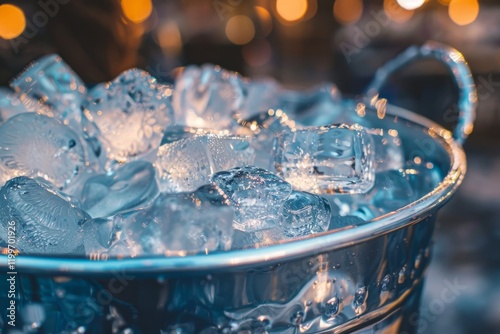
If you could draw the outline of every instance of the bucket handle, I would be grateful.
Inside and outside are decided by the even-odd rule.
[[[476,116],[477,102],[477,93],[470,69],[462,54],[457,50],[440,42],[430,41],[421,46],[412,46],[396,57],[385,64],[376,71],[375,76],[366,91],[366,97],[371,98],[377,96],[389,77],[395,72],[413,61],[428,58],[435,59],[446,65],[450,71],[459,90],[458,106],[459,110],[457,127],[453,130],[453,138],[462,145],[468,136],[472,133],[474,121]]]

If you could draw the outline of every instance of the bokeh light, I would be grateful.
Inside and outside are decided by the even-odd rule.
[[[413,10],[418,8],[422,6],[425,2],[425,0],[397,0],[398,4],[403,8],[407,10]]]
[[[384,9],[386,13],[392,21],[399,23],[403,23],[408,21],[413,15],[414,12],[411,10],[407,10],[401,7],[396,0],[384,0]]]
[[[123,12],[126,18],[131,21],[135,23],[139,23],[144,21],[152,14],[153,6],[151,0],[121,0],[121,4]]]
[[[180,32],[177,24],[173,22],[169,22],[161,27],[158,31],[157,39],[160,46],[161,46],[162,50],[165,54],[169,54],[176,55],[180,53],[182,49],[182,40]]]
[[[19,7],[9,4],[0,5],[0,37],[4,39],[12,39],[17,37],[22,34],[24,30],[26,25],[26,21],[25,16],[23,12]]]
[[[346,24],[353,23],[359,20],[363,13],[363,4],[362,0],[336,0],[333,7],[334,17],[341,23]]]
[[[307,12],[308,8],[308,4],[307,0],[276,0],[276,10],[280,18],[287,22],[291,23],[300,21],[304,17]]]
[[[266,8],[259,6],[255,6],[255,11],[260,22],[263,36],[268,36],[271,32],[273,27],[272,22],[272,17],[268,10]]]
[[[263,66],[269,63],[272,55],[272,49],[270,43],[264,39],[260,39],[262,40],[257,40],[243,47],[242,51],[243,57],[246,63],[252,67],[256,67]]]
[[[451,0],[438,0],[439,3],[446,6],[450,4]]]
[[[227,38],[233,43],[237,45],[243,45],[249,43],[254,38],[255,34],[255,27],[252,20],[248,16],[242,15],[235,15],[228,20],[226,26],[225,30]]]
[[[457,24],[462,26],[467,25],[475,21],[479,13],[479,4],[477,0],[452,0],[449,5],[449,15],[453,22]]]

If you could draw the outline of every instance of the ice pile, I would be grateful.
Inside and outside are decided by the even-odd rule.
[[[379,100],[372,106],[360,104],[345,107],[333,84],[325,84],[306,92],[286,90],[272,80],[252,81],[216,66],[186,67],[171,86],[158,83],[150,74],[138,69],[127,70],[111,82],[100,84],[89,90],[82,81],[59,56],[49,55],[32,64],[11,83],[11,89],[0,89],[0,193],[1,239],[6,239],[7,222],[15,222],[18,239],[17,247],[21,253],[75,254],[98,258],[152,255],[181,255],[266,246],[329,231],[359,226],[378,216],[401,208],[431,189],[440,178],[437,168],[410,167],[406,160],[397,130],[384,128],[371,123],[365,116],[374,109],[379,119],[385,114],[385,101]]]

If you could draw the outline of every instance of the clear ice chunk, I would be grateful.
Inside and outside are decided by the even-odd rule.
[[[142,208],[151,203],[158,194],[158,188],[155,177],[155,171],[151,163],[145,161],[137,160],[126,164],[112,172],[105,174],[92,177],[85,183],[81,197],[83,209],[94,218],[105,217]]]
[[[342,104],[340,95],[336,86],[330,83],[325,83],[309,91],[284,91],[279,94],[279,107],[290,116],[298,123],[305,126],[323,126],[329,124],[335,123],[342,111]]]
[[[89,138],[98,138],[105,148],[108,159],[123,162],[146,154],[159,146],[163,137],[163,131],[173,122],[173,112],[171,107],[170,98],[172,91],[170,87],[158,84],[155,79],[146,72],[138,69],[132,69],[124,72],[111,82],[98,85],[89,91],[89,96],[84,105],[84,127]]]
[[[0,126],[0,167],[9,178],[20,176],[41,177],[49,181],[60,189],[70,183],[74,178],[85,166],[85,157],[83,148],[78,135],[72,130],[55,119],[35,113],[23,113],[11,118]]]
[[[279,104],[279,99],[278,99],[280,88],[277,82],[271,79],[261,79],[259,80],[250,80],[242,82],[245,94],[244,100],[241,107],[235,115],[235,118],[239,120],[245,120],[255,116],[263,112],[266,112],[270,109],[276,109]]]
[[[0,87],[0,124],[4,122],[8,119],[16,115],[21,113],[32,112],[36,112],[45,115],[49,116],[53,116],[52,110],[46,105],[39,100],[32,98],[25,93],[17,93],[9,89]]]
[[[161,194],[150,208],[130,214],[115,216],[116,228],[121,231],[120,237],[127,244],[130,254],[134,255],[141,254],[180,254],[228,250],[231,246],[233,230],[232,225],[234,214],[233,209],[225,205],[212,205],[207,202],[203,203],[196,200],[196,194]]]
[[[235,167],[248,165],[253,163],[254,157],[254,149],[250,146],[249,137],[237,136],[220,135],[208,133],[204,134],[191,133],[174,142],[164,144],[159,148],[155,165],[158,175],[161,192],[176,192],[193,191],[203,185],[208,183],[211,175],[217,172]]]
[[[176,124],[190,127],[201,128],[207,128],[218,130],[228,128],[233,121],[233,114],[241,108],[244,98],[244,92],[241,77],[236,73],[225,70],[218,66],[207,64],[200,67],[194,66],[186,67],[178,77],[175,82],[175,87],[172,100],[176,118]]]
[[[72,126],[75,130],[79,129],[79,125],[81,118],[81,105],[84,99],[87,90],[85,85],[75,72],[58,55],[52,54],[43,57],[35,61],[27,67],[25,71],[15,78],[10,84],[12,88],[18,92],[27,94],[36,99],[42,100],[46,104],[53,108],[55,117],[65,124]]]
[[[90,218],[85,212],[77,207],[63,195],[59,193],[44,181],[23,177],[18,177],[8,181],[0,190],[0,216],[2,217],[0,235],[2,239],[6,240],[10,222],[15,222],[16,246],[22,253],[51,254],[66,254],[71,252],[83,243],[83,226]]]
[[[331,214],[331,206],[325,198],[310,193],[293,191],[284,203],[282,228],[284,236],[291,238],[305,236],[326,231],[329,227]]]
[[[283,131],[295,128],[295,121],[289,118],[287,114],[280,109],[269,109],[246,119],[237,119],[238,126],[234,129],[237,134],[249,134],[253,135],[251,144],[255,152],[255,160],[253,165],[266,169],[272,169],[273,157],[273,142],[275,135]]]
[[[372,188],[374,180],[374,164],[373,143],[371,138],[360,125],[346,125],[342,124],[291,131],[284,131],[278,135],[275,144],[275,167],[279,175],[289,182],[297,189],[318,194],[333,193],[365,193]]]
[[[376,178],[374,186],[368,195],[371,199],[371,203],[381,211],[384,213],[392,212],[401,208],[412,202],[418,198],[415,193],[409,180],[408,175],[403,171],[392,170],[376,174]]]
[[[269,171],[257,167],[249,166],[247,167],[239,167],[217,173],[212,176],[211,180],[221,193],[228,203],[232,205],[235,209],[235,218],[234,227],[239,230],[247,232],[252,232],[272,228],[280,224],[282,216],[284,202],[292,192],[292,186],[287,182]]]
[[[330,204],[325,198],[307,192],[293,191],[288,198],[284,201],[281,222],[274,228],[253,232],[253,235],[247,236],[242,240],[238,240],[239,243],[247,244],[258,244],[260,247],[279,243],[327,231],[329,228],[332,211]]]

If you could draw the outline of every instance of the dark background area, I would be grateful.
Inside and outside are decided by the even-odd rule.
[[[25,27],[20,36],[10,39],[0,38],[0,85],[7,85],[9,80],[32,60],[49,53],[58,52],[89,85],[111,79],[125,69],[136,66],[145,69],[161,80],[169,82],[173,68],[190,64],[214,63],[251,77],[272,76],[289,87],[306,88],[325,81],[334,81],[343,94],[350,96],[362,94],[377,68],[409,46],[435,40],[451,45],[461,51],[469,62],[478,89],[479,105],[475,130],[465,146],[469,163],[468,175],[459,192],[441,213],[435,237],[434,259],[429,272],[422,308],[419,333],[500,333],[500,150],[500,2],[492,0],[426,0],[420,7],[410,11],[402,9],[395,0],[288,0],[286,9],[279,10],[280,0],[177,0],[169,1],[127,0],[25,0],[5,2],[19,7],[25,15]],[[457,90],[445,68],[435,62],[424,62],[413,65],[392,78],[384,91],[390,102],[429,117],[448,127],[452,126],[444,115],[456,109]],[[464,287],[452,302],[439,302],[441,291],[451,282],[457,282]],[[418,3],[418,0],[401,0],[400,3]],[[127,14],[127,3],[134,8]],[[479,5],[479,12],[475,16],[475,5]],[[0,9],[0,28],[3,19]]]

